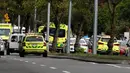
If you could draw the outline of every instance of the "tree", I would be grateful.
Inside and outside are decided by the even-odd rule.
[[[76,50],[79,46],[79,41],[82,37],[83,35],[88,34],[88,32],[90,28],[92,23],[93,12],[92,8],[93,10],[93,1],[91,0],[81,0],[83,1],[77,0],[73,0],[73,4],[72,17],[72,27],[73,33],[75,33],[77,37],[76,36],[75,50],[76,53]]]
[[[4,14],[7,13],[7,5],[6,1],[8,0],[0,0],[0,22],[3,22],[4,18]]]
[[[51,7],[52,13],[51,17],[52,15],[52,20],[54,23],[56,27],[56,29],[53,42],[52,47],[54,52],[55,50],[56,52],[57,45],[58,33],[60,26],[60,25],[64,19],[63,18],[67,15],[68,5],[68,0],[50,0],[51,2]]]
[[[130,0],[124,0],[120,3],[120,5],[118,6],[118,12],[117,13],[118,13],[118,20],[119,20],[119,23],[124,23],[122,25],[125,25],[127,27],[130,28],[130,15],[129,14],[130,14]],[[125,22],[127,22],[126,24]],[[128,24],[129,23],[129,24]]]
[[[34,16],[34,10],[35,6],[38,8],[40,8],[44,6],[45,2],[45,0],[10,0],[6,3],[8,3],[8,11],[10,14],[12,21],[13,24],[17,24],[17,19],[18,15],[21,15],[21,27],[24,26],[26,27],[26,33],[28,31],[30,24],[31,26],[34,22],[33,23],[34,19],[33,20]],[[33,29],[33,26],[30,27]],[[44,10],[43,8],[42,12]],[[40,16],[39,14],[38,16]]]
[[[111,18],[111,24],[110,22],[111,26],[111,36],[110,34],[111,37],[108,43],[108,48],[109,46],[108,53],[108,54],[112,54],[113,43],[114,43],[115,32],[116,18],[116,9],[117,5],[123,0],[107,0],[108,6],[110,12]]]
[[[10,0],[6,3],[8,3],[8,11],[11,17],[11,23],[16,25],[18,20],[18,15],[22,16],[21,17],[21,25],[20,25],[22,28],[23,24],[26,28],[26,32],[27,32],[28,26],[29,24],[28,23],[29,19],[28,15],[29,16],[28,12],[25,10],[25,3],[24,5],[25,1],[26,0]],[[24,24],[28,24],[28,25],[24,25]],[[27,6],[26,8],[28,8]],[[30,7],[30,9],[31,9],[31,8]]]

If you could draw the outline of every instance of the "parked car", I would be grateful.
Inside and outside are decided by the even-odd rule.
[[[110,36],[109,35],[105,35],[101,37],[98,42],[97,53],[100,54],[102,53],[107,54],[108,48],[109,50],[108,45],[108,41],[110,40]],[[114,38],[113,49],[112,47],[113,54],[117,54],[116,55],[120,54],[120,49],[119,44],[120,46],[119,41],[118,43],[116,38]]]
[[[81,40],[80,38],[79,45],[80,43],[80,48],[83,48],[85,53],[89,52],[88,51],[88,42],[84,40],[86,39],[83,38]]]
[[[127,41],[121,41],[120,44],[120,55],[126,55],[127,57],[128,52]]]
[[[83,38],[79,40],[79,47],[84,49],[84,52],[87,53],[88,51],[88,42],[86,42],[84,38]],[[76,38],[70,38],[70,52],[74,52],[74,47],[76,40]]]
[[[3,43],[5,43],[1,37],[0,38],[0,55],[4,55],[5,48],[5,44]]]
[[[89,40],[88,45],[89,49],[93,50],[92,49],[93,45],[93,36],[91,36],[91,38]],[[97,35],[97,43],[101,37],[101,35]]]

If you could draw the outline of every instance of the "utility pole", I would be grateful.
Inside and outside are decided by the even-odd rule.
[[[69,3],[69,10],[68,23],[68,31],[67,44],[67,49],[66,47],[67,51],[68,55],[70,52],[70,34],[71,22],[71,18],[72,6],[72,0],[70,0]]]
[[[21,18],[20,20],[20,15],[18,15],[18,32],[20,32],[20,22]]]
[[[97,29],[98,19],[97,21],[98,17],[98,0],[95,0],[94,6],[95,4],[94,8],[95,6],[94,11],[95,9],[94,21],[94,32],[93,35],[94,33],[93,42],[93,54],[97,54]]]
[[[36,25],[37,26],[36,22],[37,10],[36,5],[35,7],[34,18],[34,32],[37,32],[36,28],[37,29]]]
[[[47,50],[49,53],[49,31],[50,19],[50,0],[48,0],[48,6],[47,19],[47,42],[46,40],[47,44]]]

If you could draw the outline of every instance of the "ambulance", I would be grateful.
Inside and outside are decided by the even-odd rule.
[[[20,57],[24,57],[25,55],[30,54],[42,55],[43,57],[47,57],[48,54],[46,46],[46,43],[43,36],[37,33],[27,33],[23,38],[20,42],[19,40],[19,46],[20,44],[19,49],[19,55]]]
[[[60,28],[58,34],[57,47],[57,52],[61,52],[65,51],[65,48],[64,50],[67,39],[67,35],[68,27],[66,24],[60,24]],[[50,50],[52,48],[52,44],[54,39],[54,34],[56,30],[56,27],[54,23],[50,23],[50,27],[49,25],[50,29],[49,32],[50,30],[49,37],[49,42],[50,46],[49,44],[50,49],[49,47]],[[46,28],[47,30],[46,26],[41,26],[38,28],[38,32],[41,33],[45,33],[46,35]]]
[[[9,39],[10,33],[11,35],[13,31],[12,24],[10,23],[0,23],[0,37],[5,41],[7,41]]]

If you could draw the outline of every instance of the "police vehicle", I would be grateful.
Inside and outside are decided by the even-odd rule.
[[[23,57],[27,54],[39,54],[43,56],[43,57],[47,57],[47,52],[46,43],[43,36],[39,34],[35,33],[29,33],[25,35],[25,37],[21,40],[23,41],[19,41],[20,47],[19,45],[20,50],[19,48],[20,52],[19,50],[19,56],[22,57]]]

